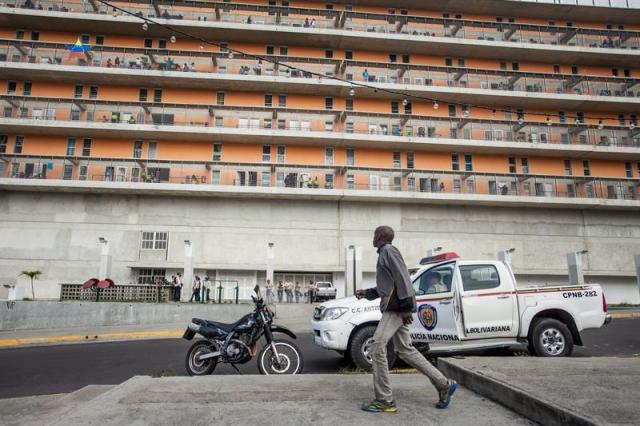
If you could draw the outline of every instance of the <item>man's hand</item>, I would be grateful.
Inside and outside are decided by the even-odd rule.
[[[360,300],[361,299],[365,297],[365,290],[361,289],[357,289],[355,293],[355,297]]]
[[[413,318],[412,313],[408,312],[410,313],[402,313],[401,315],[403,322],[404,325],[407,325],[412,324],[413,320]]]

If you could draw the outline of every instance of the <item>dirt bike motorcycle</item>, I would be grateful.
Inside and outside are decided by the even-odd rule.
[[[261,298],[258,285],[254,289],[256,296],[251,296],[255,306],[253,312],[244,316],[237,322],[230,324],[196,318],[189,324],[183,336],[187,340],[192,340],[197,333],[205,338],[195,342],[187,352],[186,361],[186,368],[189,375],[198,376],[212,374],[218,363],[228,363],[239,372],[236,365],[246,363],[257,355],[258,365],[260,374],[269,375],[300,374],[303,369],[303,357],[299,348],[292,341],[281,339],[274,339],[273,333],[282,333],[296,340],[296,336],[292,331],[285,327],[273,324],[273,313]],[[258,354],[257,343],[264,335],[266,341]]]

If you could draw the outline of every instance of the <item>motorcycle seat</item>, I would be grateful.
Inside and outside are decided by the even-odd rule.
[[[198,319],[201,325],[209,327],[216,327],[223,330],[227,332],[231,331],[245,319],[243,318],[233,323],[225,323],[200,319]]]

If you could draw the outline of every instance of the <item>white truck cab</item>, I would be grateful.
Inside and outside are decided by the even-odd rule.
[[[599,328],[610,321],[603,292],[599,285],[538,287],[518,288],[510,265],[500,261],[463,261],[454,253],[444,253],[422,259],[421,266],[411,277],[416,294],[418,308],[410,328],[410,333],[416,347],[429,355],[502,347],[525,346],[538,356],[567,356],[571,354],[574,344],[581,345],[580,331],[591,328]],[[349,297],[324,303],[315,309],[312,324],[314,342],[322,347],[342,352],[360,368],[369,369],[371,364],[369,349],[374,331],[381,317],[379,308],[380,300],[369,301]]]

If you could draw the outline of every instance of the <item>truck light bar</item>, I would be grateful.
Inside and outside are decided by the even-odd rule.
[[[437,255],[425,257],[420,260],[420,265],[425,265],[429,263],[433,263],[442,261],[447,260],[460,258],[458,254],[454,252],[445,252],[447,253],[442,253]]]

